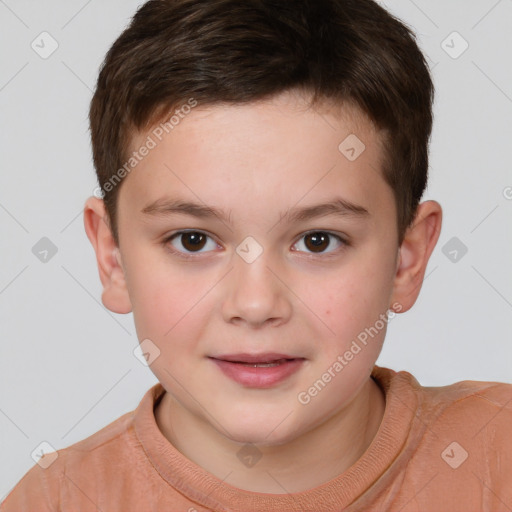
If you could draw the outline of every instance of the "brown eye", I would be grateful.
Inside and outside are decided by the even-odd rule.
[[[329,235],[321,232],[310,234],[305,236],[306,241],[306,247],[314,252],[321,252],[326,249],[329,245],[330,241],[329,239]]]
[[[295,245],[299,245],[304,240],[303,244],[306,248],[306,252],[321,254],[322,253],[330,253],[338,247],[344,244],[344,241],[338,236],[327,232],[317,231],[308,233],[302,237],[300,241]],[[333,243],[331,239],[338,240],[338,246],[336,247],[336,242]],[[325,250],[329,248],[331,250]]]
[[[200,250],[205,246],[206,236],[201,233],[193,232],[182,233],[181,238],[182,244],[184,248],[190,251]]]
[[[170,242],[177,251],[186,255],[191,253],[208,252],[201,250],[208,244],[208,240],[211,239],[211,249],[215,249],[217,245],[210,237],[204,233],[196,231],[188,231],[186,232],[179,232],[170,237],[168,241]]]

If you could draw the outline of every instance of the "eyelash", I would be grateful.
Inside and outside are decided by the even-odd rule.
[[[300,236],[298,240],[292,245],[296,245],[300,240],[309,235],[321,233],[337,239],[341,242],[342,246],[329,252],[319,253],[305,253],[308,254],[307,258],[314,259],[320,257],[323,259],[336,256],[340,251],[351,245],[346,239],[332,232],[323,230],[310,230]],[[162,243],[172,254],[187,260],[191,260],[196,259],[201,252],[191,253],[186,253],[175,249],[169,244],[173,239],[178,237],[183,234],[190,233],[195,233],[202,234],[213,240],[213,237],[204,231],[196,230],[184,230],[176,232],[170,235],[163,240]],[[297,250],[296,252],[303,252]]]

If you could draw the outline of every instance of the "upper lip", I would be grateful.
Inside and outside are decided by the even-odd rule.
[[[300,359],[297,357],[286,354],[279,353],[275,353],[267,352],[269,353],[251,354],[243,353],[222,355],[216,356],[210,356],[215,359],[233,362],[260,363],[270,362],[278,360],[287,359]]]

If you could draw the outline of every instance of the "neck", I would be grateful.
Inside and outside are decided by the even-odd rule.
[[[167,391],[155,410],[155,417],[160,430],[174,447],[190,460],[228,484],[247,491],[276,494],[301,492],[318,486],[340,475],[359,459],[371,443],[380,425],[385,410],[385,396],[379,387],[371,377],[350,404],[319,425],[288,442],[278,445],[256,446],[255,453],[262,456],[255,465],[246,467],[234,458],[233,454],[238,452],[243,444],[228,439],[211,426],[191,415]]]

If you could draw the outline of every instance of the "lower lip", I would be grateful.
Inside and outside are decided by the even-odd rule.
[[[242,385],[253,388],[268,388],[281,382],[293,374],[298,371],[305,359],[298,359],[288,360],[275,366],[261,367],[257,367],[211,358],[226,376]]]

